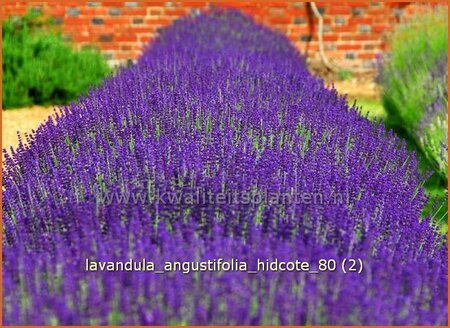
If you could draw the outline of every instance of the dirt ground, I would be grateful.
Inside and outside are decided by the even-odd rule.
[[[352,79],[341,81],[335,81],[327,85],[333,84],[339,93],[344,94],[348,94],[349,97],[354,99],[373,100],[379,100],[380,96],[379,88],[376,83],[370,80],[363,80],[354,78],[356,79]]]
[[[32,130],[37,128],[40,124],[48,119],[48,117],[52,115],[54,111],[53,107],[32,106],[34,107],[16,109],[6,110],[2,110],[2,148],[9,150],[11,146],[14,148],[18,146],[18,141],[17,130],[23,138],[25,133],[30,133]]]
[[[54,111],[53,107],[32,106],[34,107],[15,109],[2,111],[2,148],[9,150],[11,146],[15,148],[18,144],[17,130],[23,137],[25,133],[29,133],[52,115]],[[342,94],[347,94],[350,102],[356,99],[361,100],[361,105],[367,104],[368,112],[372,111],[376,112],[377,103],[379,100],[379,91],[377,86],[373,80],[373,76],[367,75],[355,76],[346,80],[339,80],[334,76],[324,76],[325,83],[330,86],[334,84],[335,88]]]
[[[380,88],[375,81],[376,77],[375,72],[357,73],[348,73],[347,78],[343,79],[339,76],[339,72],[332,72],[324,71],[323,66],[316,67],[311,65],[310,70],[313,74],[323,77],[325,84],[329,86],[334,85],[340,94],[348,94],[349,98],[354,99],[361,99],[365,101],[379,101],[380,97]]]

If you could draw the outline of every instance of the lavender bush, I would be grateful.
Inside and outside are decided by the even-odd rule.
[[[425,105],[425,113],[419,122],[414,134],[419,143],[425,147],[428,153],[432,153],[436,158],[435,162],[438,166],[438,170],[446,177],[448,177],[448,115],[447,111],[448,107],[448,54],[446,53],[435,62],[435,67],[431,69],[427,76],[425,89],[428,91],[431,102]]]
[[[368,324],[383,325],[406,324],[444,325],[447,321],[447,243],[420,214],[426,200],[414,156],[391,133],[361,117],[334,89],[326,89],[322,81],[310,75],[302,59],[286,38],[258,25],[237,12],[215,10],[194,18],[182,18],[160,33],[135,66],[123,70],[76,103],[62,109],[63,114],[43,125],[9,157],[5,152],[3,191],[3,310],[5,324],[100,324],[288,324]],[[131,260],[151,259],[160,268],[165,261],[203,261],[218,259],[248,263],[251,271],[258,259],[301,260],[317,264],[320,259],[362,259],[363,272],[281,272],[173,272],[85,271],[86,260],[109,262]],[[172,201],[168,194],[192,195],[199,189],[212,195],[241,193],[320,194],[320,201],[281,202],[201,201]],[[143,195],[144,199],[105,196],[129,193]],[[336,201],[336,195],[345,195],[342,201]]]
[[[388,113],[388,124],[405,134],[407,138],[411,139],[443,182],[446,187],[448,178],[448,161],[447,157],[448,143],[448,116],[447,112],[448,98],[448,10],[446,6],[438,6],[398,26],[391,37],[391,51],[382,61],[380,68],[380,82],[383,89],[383,101]]]

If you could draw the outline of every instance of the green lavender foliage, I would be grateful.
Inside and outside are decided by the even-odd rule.
[[[92,49],[84,49],[80,51],[73,50],[70,44],[64,40],[63,36],[52,29],[52,22],[43,18],[39,12],[29,11],[24,17],[10,17],[2,22],[3,85],[2,96],[2,109],[22,107],[37,104],[41,105],[56,104],[65,104],[86,93],[90,86],[99,83],[111,71],[99,52]]]
[[[388,113],[387,123],[403,135],[419,150],[442,181],[445,186],[448,174],[448,163],[445,149],[447,144],[447,106],[448,100],[447,79],[447,67],[441,63],[448,61],[448,20],[446,7],[438,7],[418,15],[407,22],[398,26],[390,38],[390,54],[383,59],[380,77],[381,84],[383,88],[383,103]],[[442,113],[430,113],[430,109],[437,100],[441,100]]]
[[[429,171],[431,175],[424,185],[429,199],[423,211],[423,216],[431,217],[433,221],[439,223],[444,234],[447,230],[447,222],[448,206],[447,201],[448,161],[447,155],[448,147],[448,110],[448,7],[436,7],[414,17],[407,22],[399,25],[390,37],[390,51],[381,61],[379,78],[382,88],[382,101],[387,113],[385,121],[387,126],[394,129],[399,135],[405,138],[410,148],[416,150],[419,158],[422,171]]]

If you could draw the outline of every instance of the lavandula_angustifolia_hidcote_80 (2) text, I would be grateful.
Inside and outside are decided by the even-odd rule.
[[[182,18],[160,32],[135,65],[123,69],[44,124],[4,160],[3,197],[3,315],[4,325],[83,324],[281,324],[285,325],[322,324],[360,324],[383,325],[409,324],[444,325],[447,321],[447,242],[426,219],[419,218],[426,199],[415,159],[396,136],[358,114],[358,110],[307,70],[304,60],[286,38],[233,10],[214,9],[198,16]],[[280,261],[332,259],[338,262],[345,258],[363,259],[364,267],[360,274],[338,270],[311,275],[304,272],[205,272],[156,274],[136,271],[85,271],[85,259],[100,261],[124,261],[150,259],[159,265],[166,261],[204,261],[222,258],[254,263],[259,259],[276,259]],[[143,189],[147,193],[193,192],[199,188],[215,194],[266,190],[272,193],[321,193],[321,202],[239,204],[235,203],[105,202],[101,194]],[[335,202],[332,195],[345,194],[345,202]]]

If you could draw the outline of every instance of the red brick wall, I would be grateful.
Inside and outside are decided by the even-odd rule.
[[[169,24],[178,17],[198,12],[208,7],[211,1],[67,1],[55,2],[19,1],[3,5],[3,16],[22,15],[31,7],[41,10],[44,15],[53,17],[68,38],[78,47],[95,43],[104,53],[107,60],[119,60],[134,59],[138,57],[143,47],[156,36],[159,28]],[[373,69],[376,55],[385,49],[386,34],[402,19],[411,15],[420,5],[407,2],[386,3],[379,1],[336,1],[332,2],[315,2],[324,18],[324,46],[326,55],[339,66],[347,68],[356,67],[366,69]],[[216,5],[224,7],[236,7],[255,17],[257,21],[264,23],[286,34],[296,47],[312,61],[318,61],[317,21],[312,12],[309,4],[301,1],[271,2],[242,1],[220,2],[215,1]]]

